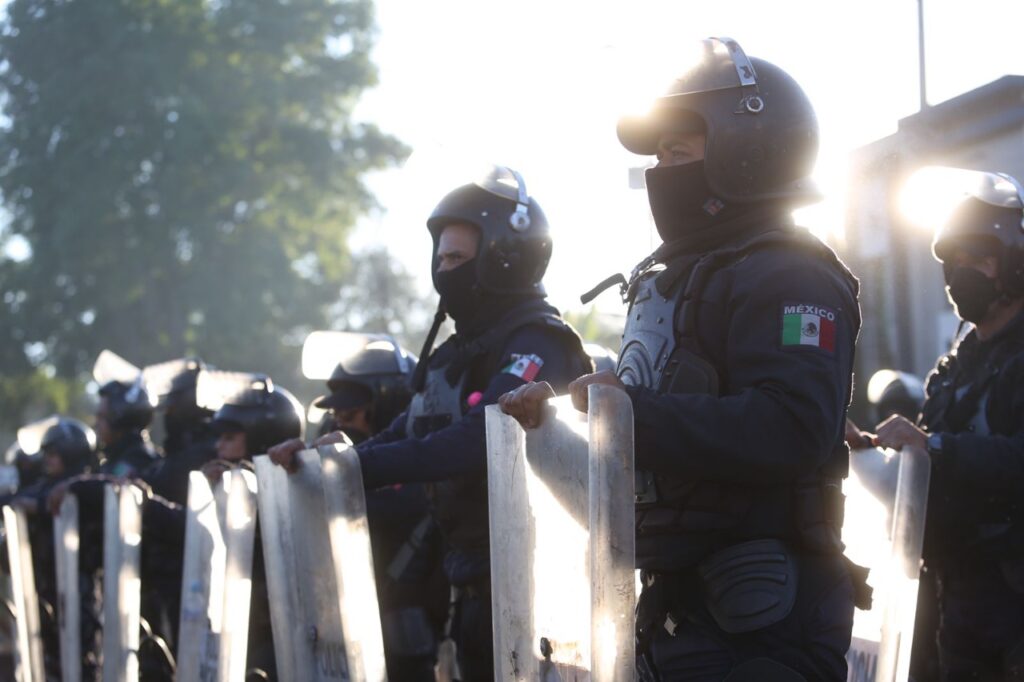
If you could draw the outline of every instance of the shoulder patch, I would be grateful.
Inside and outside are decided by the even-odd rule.
[[[781,309],[782,327],[781,345],[784,347],[805,346],[815,347],[830,353],[835,353],[835,347],[837,316],[834,309],[810,303],[784,302]]]
[[[502,370],[502,373],[512,374],[528,382],[535,379],[544,363],[543,359],[539,356],[535,354],[511,354],[512,362]]]

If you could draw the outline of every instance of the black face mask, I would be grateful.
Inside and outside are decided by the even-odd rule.
[[[434,273],[434,283],[446,312],[456,323],[470,321],[479,315],[482,307],[482,300],[477,283],[476,266],[476,259],[472,259],[450,270]]]
[[[948,282],[947,291],[948,298],[956,308],[957,315],[964,320],[976,323],[984,318],[992,304],[999,296],[995,280],[989,278],[978,270],[968,267],[958,267],[953,270]]]
[[[650,168],[645,174],[649,202],[656,226],[663,241],[672,242],[686,238],[709,228],[729,214],[728,206],[713,194],[707,182],[704,171],[704,161],[700,160],[680,165]]]

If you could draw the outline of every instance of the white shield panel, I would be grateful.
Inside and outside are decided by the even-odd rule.
[[[105,487],[104,514],[103,641],[103,682],[137,682],[139,673],[138,651],[140,638],[140,602],[141,590],[140,575],[142,507],[143,495],[140,489],[130,484],[121,485],[109,484]]]
[[[16,630],[15,655],[15,674],[18,682],[44,682],[44,673],[38,598],[36,592],[27,520],[24,511],[5,506],[3,510],[4,525],[8,552]]]
[[[905,448],[898,453],[884,452],[876,449],[858,450],[851,453],[851,472],[843,487],[847,497],[843,539],[847,547],[847,553],[854,562],[870,568],[869,583],[874,589],[872,609],[855,613],[853,639],[848,656],[850,682],[891,682],[908,679],[915,618],[930,474],[930,459],[925,451],[914,448]]]
[[[576,412],[567,396],[549,401],[541,427],[527,432],[495,406],[487,408],[487,428],[492,590],[496,679],[624,680],[633,678],[633,612],[635,607],[632,412],[627,394],[610,387],[596,386],[591,387],[589,416]]]
[[[79,591],[79,570],[78,559],[79,551],[78,504],[76,495],[67,494],[62,503],[58,514],[54,519],[54,537],[56,564],[58,625],[59,629],[61,670],[63,682],[78,682],[81,678],[81,605]]]
[[[260,490],[258,501],[275,649],[279,676],[285,681],[384,680],[383,650],[360,471],[354,451],[344,446],[299,452],[299,471],[290,475],[263,456],[254,458]]]

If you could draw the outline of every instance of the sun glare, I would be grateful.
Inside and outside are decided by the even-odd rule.
[[[912,173],[905,183],[900,194],[900,208],[907,221],[918,228],[929,231],[937,230],[975,182],[977,172],[947,167],[928,166],[920,169]]]

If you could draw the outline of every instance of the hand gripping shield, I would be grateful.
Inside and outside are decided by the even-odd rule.
[[[135,682],[139,677],[140,611],[141,585],[140,572],[143,492],[132,484],[109,484],[105,487],[104,508],[103,644],[103,682]]]
[[[486,408],[492,596],[496,680],[578,680],[625,681],[634,679],[635,542],[634,525],[633,414],[627,393],[608,386],[589,387],[589,415],[575,411],[568,396],[549,401],[541,427],[527,432],[496,406]]]
[[[9,562],[13,608],[15,619],[15,679],[19,682],[44,682],[43,656],[38,598],[36,591],[27,519],[24,511],[5,506],[2,510]]]
[[[282,680],[300,682],[339,680],[378,682],[386,679],[380,621],[361,471],[355,449],[341,444],[298,453],[299,470],[291,475],[264,456],[253,458],[260,491],[258,504],[277,667]]]
[[[869,582],[875,588],[871,611],[856,611],[851,647],[847,655],[850,682],[891,682],[908,679],[916,611],[930,473],[930,458],[924,450],[905,447],[900,453],[886,453],[876,449],[856,450],[851,454],[851,472],[843,487],[847,497],[843,539],[847,547],[847,554],[854,562],[870,568]]]
[[[54,554],[56,561],[57,604],[61,670],[63,682],[79,682],[81,678],[81,606],[79,588],[79,517],[77,496],[68,493],[61,504],[59,512],[54,518]]]
[[[180,682],[240,682],[244,680],[248,640],[253,551],[256,520],[256,477],[252,472],[237,469],[225,473],[221,481],[212,487],[202,472],[190,473],[180,620],[177,678]]]

